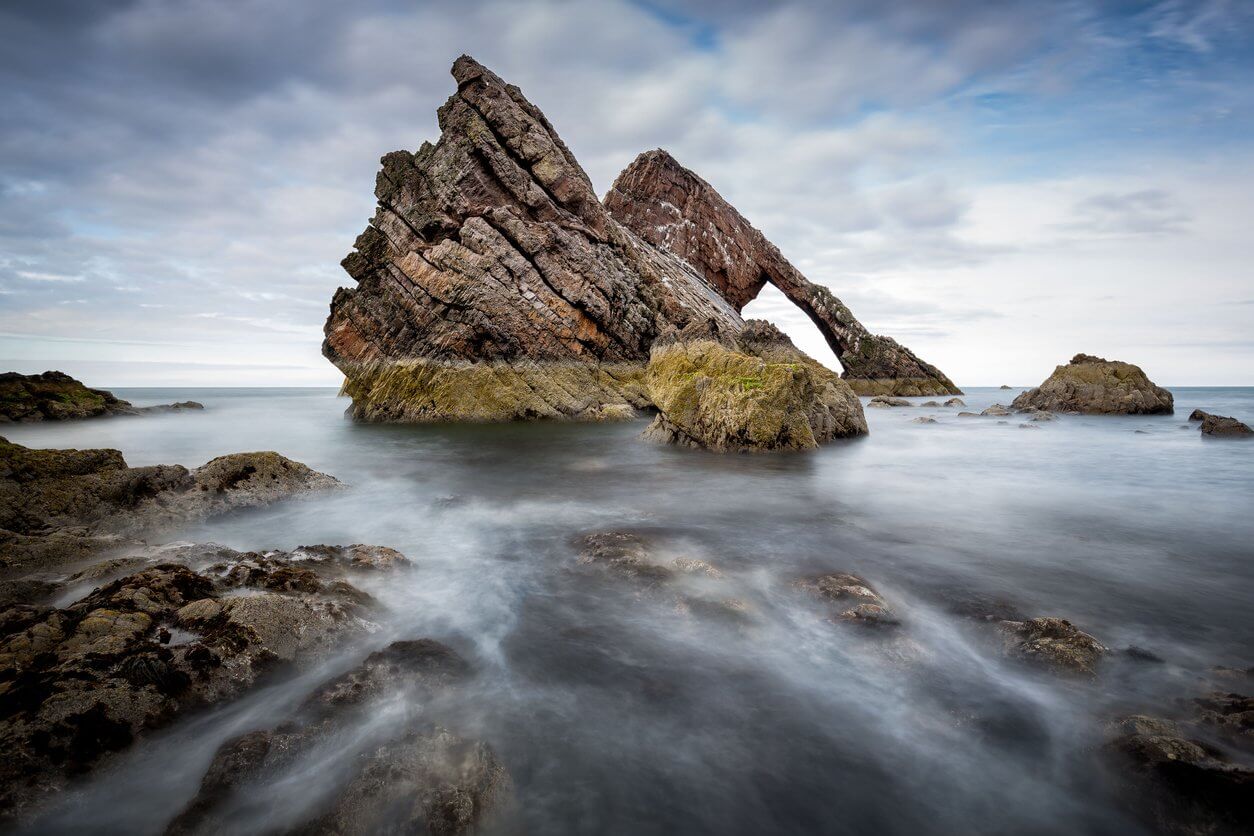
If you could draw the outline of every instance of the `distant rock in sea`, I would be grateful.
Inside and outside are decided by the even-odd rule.
[[[657,151],[624,172],[605,206],[598,200],[589,179],[546,118],[519,90],[465,55],[452,66],[458,89],[439,110],[440,140],[417,151],[386,154],[376,185],[377,212],[342,264],[358,285],[335,293],[325,331],[324,354],[343,372],[354,418],[372,421],[618,420],[661,405],[654,400],[646,375],[654,344],[679,332],[707,331],[718,345],[735,345],[746,324],[738,312],[770,280],[822,325],[851,377],[896,390],[898,377],[913,394],[958,392],[949,380],[890,339],[871,336],[828,291],[805,280],[709,186]],[[641,223],[672,204],[669,189],[687,189],[686,205],[730,247],[727,264],[715,264],[711,250],[680,246],[680,239],[654,240],[657,230]],[[824,382],[800,387],[817,397],[845,386],[791,346],[785,365],[804,361],[798,373]],[[748,388],[756,405],[778,393],[791,401],[773,406],[795,414],[797,389]],[[698,411],[709,417],[720,408],[714,388]],[[678,415],[670,418],[690,439],[703,435]],[[813,418],[827,408],[817,400],[802,409]],[[731,427],[745,416],[729,415],[716,418]],[[736,279],[718,280],[722,268],[733,271]],[[735,412],[747,399],[738,397],[727,407]],[[738,448],[706,441],[708,449]],[[663,169],[670,180],[651,176]]]
[[[1089,414],[1172,414],[1174,398],[1170,392],[1154,384],[1139,367],[1125,362],[1107,360],[1084,354],[1078,354],[1066,365],[1058,366],[1050,377],[1039,386],[1017,396],[1012,405],[1020,410],[1030,407],[1053,412],[1075,412]]]
[[[105,390],[92,389],[70,376],[58,371],[48,371],[41,374],[25,375],[14,372],[0,374],[0,423],[74,420],[113,415],[137,415],[162,412],[203,409],[203,405],[193,401],[146,407],[137,407]]]
[[[1247,425],[1233,417],[1218,416],[1195,409],[1190,416],[1190,420],[1201,420],[1200,433],[1205,436],[1241,438],[1254,436],[1254,431]],[[1193,416],[1200,416],[1198,419]]]

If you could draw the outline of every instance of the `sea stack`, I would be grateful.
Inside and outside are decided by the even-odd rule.
[[[1021,410],[1031,408],[1053,412],[1074,412],[1090,414],[1113,414],[1136,415],[1171,414],[1174,410],[1172,393],[1152,383],[1140,367],[1125,362],[1109,360],[1081,353],[1076,355],[1068,364],[1059,366],[1040,386],[1023,393],[1014,399],[1012,406]]]
[[[514,86],[465,55],[452,66],[458,89],[439,110],[440,140],[412,152],[386,154],[376,183],[377,213],[342,264],[357,285],[334,294],[322,351],[344,374],[353,418],[372,421],[614,420],[660,409],[662,420],[650,435],[716,449],[808,447],[827,438],[865,433],[865,422],[851,388],[918,394],[958,392],[944,375],[889,339],[871,335],[828,290],[807,281],[713,189],[660,151],[645,155],[623,174],[603,206],[590,181],[545,116]],[[706,384],[699,391],[713,400],[690,406],[721,428],[708,435],[685,417],[665,415],[675,388],[661,383],[655,344],[664,341],[669,357],[691,334],[748,358],[749,365],[785,365],[810,382],[781,388],[742,386],[736,393]],[[762,344],[762,330],[740,339],[747,326],[739,311],[769,281],[779,286],[818,323],[846,366],[843,380],[800,352],[772,327],[767,356],[743,352],[744,346]],[[650,159],[689,192],[684,205],[719,235],[729,254],[724,262],[675,234],[661,237],[646,222],[670,201],[660,179],[644,177]],[[792,431],[766,445],[744,444],[742,417],[783,408]],[[776,371],[741,376],[775,380]]]

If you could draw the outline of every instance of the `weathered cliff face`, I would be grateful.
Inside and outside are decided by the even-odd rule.
[[[513,86],[465,55],[452,68],[458,89],[439,111],[440,140],[413,153],[396,152],[386,155],[376,184],[377,212],[343,264],[358,286],[336,292],[325,331],[324,354],[344,372],[355,417],[373,420],[507,420],[521,418],[600,418],[647,404],[640,381],[653,339],[663,331],[708,319],[732,333],[743,326],[736,309],[686,263],[649,245],[614,220],[598,200],[588,178],[545,117]]]
[[[755,298],[768,281],[808,315],[822,333],[845,369],[844,379],[861,394],[931,395],[962,393],[938,368],[926,363],[892,339],[871,334],[827,288],[809,281],[756,229],[710,185],[660,149],[641,154],[618,178],[605,198],[605,206],[612,217],[656,247],[677,255],[702,273],[738,311]]]

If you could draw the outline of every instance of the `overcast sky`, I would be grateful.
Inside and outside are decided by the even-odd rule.
[[[201,0],[197,2],[10,0],[0,10],[0,364],[25,373],[58,367],[97,385],[302,385],[339,383],[338,374],[319,354],[322,326],[333,289],[350,281],[337,265],[373,212],[373,180],[381,154],[437,138],[435,110],[454,89],[448,67],[464,51],[518,85],[549,117],[602,193],[639,151],[662,146],[713,184],[813,280],[829,285],[873,331],[893,335],[963,385],[1036,383],[1079,350],[1137,362],[1160,384],[1254,384],[1254,1],[1094,2],[944,0],[793,3],[680,2],[343,2],[339,0]],[[766,294],[745,312],[772,319],[821,360],[834,362],[808,321],[778,296]]]

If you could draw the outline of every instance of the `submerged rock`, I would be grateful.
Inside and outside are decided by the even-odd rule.
[[[1107,759],[1130,794],[1127,807],[1162,832],[1177,834],[1214,834],[1254,832],[1254,773],[1247,748],[1244,757],[1240,757],[1241,746],[1216,746],[1234,740],[1233,729],[1222,726],[1220,737],[1205,729],[1212,717],[1208,699],[1195,701],[1201,708],[1191,716],[1178,721],[1144,715],[1125,716],[1111,725],[1106,750]],[[1248,713],[1248,699],[1235,694],[1219,695],[1223,701],[1244,706],[1243,711]]]
[[[72,420],[113,415],[136,415],[161,412],[203,409],[203,405],[192,401],[148,407],[137,407],[105,390],[92,389],[68,375],[58,371],[49,371],[41,374],[25,375],[14,372],[0,374],[0,423]]]
[[[68,450],[25,448],[0,438],[0,540],[5,546],[0,569],[29,569],[81,559],[96,551],[129,542],[129,538],[202,519],[238,508],[262,506],[291,496],[340,486],[337,480],[273,452],[240,453],[217,458],[192,471],[176,464],[129,468],[119,451],[110,449]]]
[[[859,399],[838,376],[796,349],[788,338],[768,323],[754,320],[734,341],[685,331],[672,342],[659,343],[652,351],[646,377],[649,395],[660,411],[643,436],[648,439],[720,452],[809,449],[834,438],[866,434],[867,428]]]
[[[660,149],[642,153],[620,174],[604,199],[610,215],[650,244],[680,257],[692,266],[740,312],[769,282],[813,320],[844,368],[843,379],[860,395],[892,394],[917,396],[960,393],[944,374],[890,338],[871,334],[842,302],[825,287],[810,282],[779,251],[707,182],[681,165],[667,152]]]
[[[1097,664],[1108,649],[1090,635],[1081,631],[1067,620],[1049,617],[1021,621],[1003,621],[998,626],[1003,635],[1005,651],[1013,657],[1039,664],[1058,672],[1093,675]]]
[[[921,424],[936,424],[937,422],[935,418],[924,416],[920,416],[912,419],[912,423]]]
[[[1118,361],[1111,361],[1084,354],[1078,354],[1066,365],[1058,366],[1050,377],[1038,387],[1021,394],[1013,400],[1013,406],[1020,408],[1032,407],[1053,412],[1077,412],[1091,414],[1172,414],[1174,398],[1170,392],[1153,384],[1138,366]]]
[[[294,553],[252,554],[208,546],[187,546],[167,553],[186,562],[164,562],[114,580],[62,609],[12,604],[0,614],[0,741],[6,754],[0,766],[0,820],[18,815],[44,795],[63,787],[70,777],[91,770],[105,755],[128,747],[135,738],[192,710],[238,696],[281,666],[306,662],[324,655],[346,637],[371,629],[363,605],[370,600],[345,580],[354,565],[353,556],[364,547],[314,547],[327,556],[318,575],[306,568],[308,558]]]
[[[469,675],[469,665],[451,649],[431,639],[397,641],[367,657],[358,667],[319,686],[292,719],[273,729],[253,731],[229,741],[219,749],[202,782],[199,793],[167,829],[166,834],[211,834],[229,830],[247,821],[248,803],[255,803],[269,782],[277,781],[334,750],[337,764],[346,775],[334,788],[313,789],[287,826],[290,832],[350,834],[397,833],[463,834],[481,832],[509,810],[513,802],[512,782],[506,769],[487,744],[461,738],[421,718],[421,706],[456,686]],[[341,740],[382,701],[396,694],[412,710],[362,741],[350,737],[347,750]]]
[[[863,578],[847,573],[831,573],[795,581],[796,587],[836,605],[835,619],[875,627],[893,627],[900,624],[900,620],[879,594]]]
[[[1254,431],[1247,425],[1234,418],[1214,415],[1207,413],[1202,413],[1200,432],[1205,436],[1242,438],[1254,435]]]

